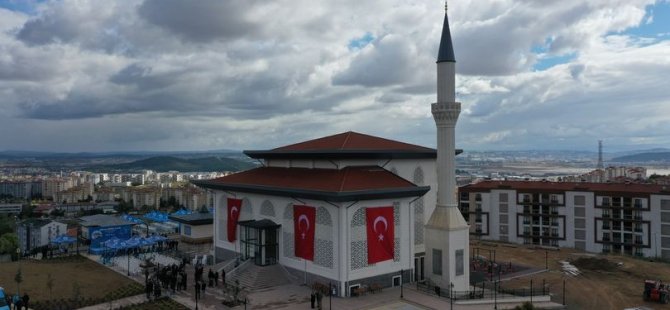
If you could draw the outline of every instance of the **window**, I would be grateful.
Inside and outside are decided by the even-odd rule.
[[[184,235],[191,236],[191,226],[189,225],[184,225]]]
[[[508,198],[508,194],[506,193],[500,193],[499,196],[499,201],[502,202],[507,202]]]
[[[574,205],[583,206],[585,205],[585,196],[581,195],[577,195],[575,196],[574,197]]]
[[[432,253],[433,257],[433,262],[432,260],[433,266],[433,274],[440,275],[442,275],[442,251],[438,249],[433,249]]]
[[[464,274],[464,250],[462,249],[458,249],[460,250],[456,250],[455,254],[456,264],[455,268],[456,270],[456,276],[459,276]]]

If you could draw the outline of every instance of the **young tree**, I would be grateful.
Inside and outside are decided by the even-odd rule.
[[[17,293],[20,297],[20,283],[21,283],[23,279],[22,277],[22,273],[21,268],[19,268],[14,278],[14,280],[17,284]]]

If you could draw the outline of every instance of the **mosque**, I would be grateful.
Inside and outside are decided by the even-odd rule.
[[[238,257],[261,266],[280,264],[288,271],[305,278],[306,282],[335,283],[339,296],[349,296],[357,288],[374,284],[387,287],[426,279],[443,288],[451,287],[457,291],[469,290],[469,228],[457,207],[455,176],[455,127],[460,111],[460,103],[455,101],[455,60],[446,11],[437,61],[437,101],[431,107],[437,129],[437,149],[429,148],[354,132],[342,133],[267,150],[248,150],[245,154],[261,162],[263,166],[216,179],[193,181],[197,186],[211,190],[215,205],[214,234],[215,260],[222,261]]]

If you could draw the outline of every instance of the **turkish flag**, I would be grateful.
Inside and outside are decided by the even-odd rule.
[[[394,210],[392,206],[384,207],[366,208],[366,220],[368,251],[368,264],[371,264],[383,261],[394,259]]]
[[[294,213],[294,230],[295,252],[295,256],[308,260],[313,261],[314,259],[315,222],[316,209],[313,207],[301,205],[294,205],[293,209]]]
[[[236,241],[236,229],[238,221],[240,214],[242,203],[242,199],[228,198],[227,201],[227,231],[228,241],[232,242]]]

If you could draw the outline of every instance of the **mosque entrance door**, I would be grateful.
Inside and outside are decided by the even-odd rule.
[[[277,224],[268,219],[258,220],[254,220],[242,221],[238,222],[241,227],[241,234],[240,239],[242,260],[253,259],[255,264],[260,266],[264,266],[276,264],[278,259],[278,229],[281,225]]]

